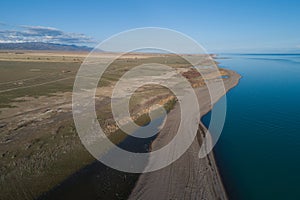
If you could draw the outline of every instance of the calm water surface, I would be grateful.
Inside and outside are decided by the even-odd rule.
[[[224,129],[220,138],[214,150],[221,175],[223,179],[230,198],[235,200],[272,199],[300,199],[300,85],[300,55],[268,55],[225,55],[227,59],[219,59],[220,65],[222,67],[234,70],[242,75],[239,85],[232,90],[227,95],[227,116]],[[209,114],[202,119],[206,126],[209,122]]]

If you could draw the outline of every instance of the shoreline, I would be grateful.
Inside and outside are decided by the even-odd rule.
[[[160,170],[154,172],[146,173],[140,175],[137,182],[128,199],[208,199],[228,199],[225,188],[222,181],[214,155],[212,150],[206,158],[200,159],[198,158],[198,154],[201,142],[205,134],[206,128],[200,120],[197,137],[185,154],[183,154],[180,158],[170,165]],[[177,102],[175,108],[168,114],[168,118],[171,122],[169,126],[165,132],[162,130],[151,145],[151,148],[156,149],[168,143],[173,136],[172,134],[168,134],[168,132],[172,133],[172,129],[176,128],[176,119],[178,123],[178,118],[176,114],[176,110],[180,109]],[[229,74],[229,78],[224,81],[224,85],[227,92],[238,84],[241,76],[235,72],[230,70],[226,70]],[[200,104],[201,118],[211,110],[210,99],[209,95],[198,96]],[[199,88],[199,93],[205,92],[206,87],[202,88]],[[157,161],[149,157],[149,164]],[[220,98],[225,94],[220,94]],[[168,126],[168,122],[164,125]]]
[[[225,188],[222,182],[214,156],[213,151],[210,152],[208,156],[202,159],[198,159],[199,146],[204,136],[206,128],[202,123],[200,118],[197,136],[191,146],[185,154],[172,164],[160,170],[153,172],[141,174],[134,174],[121,172],[108,168],[101,163],[96,161],[78,171],[70,176],[61,183],[49,191],[42,194],[38,199],[56,199],[60,197],[75,199],[80,199],[89,197],[92,198],[99,196],[99,193],[110,199],[118,198],[125,199],[164,199],[168,198],[189,199],[193,196],[194,199],[202,198],[211,199],[228,199]],[[149,144],[150,148],[155,150],[156,146],[165,145],[174,136],[170,134],[159,133]],[[226,93],[235,86],[237,85],[241,76],[230,70],[226,70],[231,78],[224,79],[224,84],[226,89]],[[169,126],[176,129],[176,120],[181,120],[176,114],[176,109],[180,109],[177,102],[174,108],[169,112],[165,125]],[[201,112],[201,118],[211,110],[209,95],[199,96],[197,97],[203,102],[200,106]],[[106,190],[104,182],[108,182],[111,185],[110,192]],[[94,180],[96,177],[111,177],[107,180]],[[199,87],[200,93],[205,91],[206,87]],[[183,177],[192,177],[190,176],[199,178],[193,178],[183,181]],[[184,190],[190,196],[182,196]],[[130,141],[130,136],[125,143],[127,143],[127,148]],[[151,157],[149,157],[147,166],[151,161]],[[172,194],[169,196],[163,196],[163,194]],[[167,132],[173,132],[169,128]],[[169,118],[172,123],[168,123]],[[187,168],[185,166],[193,166]]]

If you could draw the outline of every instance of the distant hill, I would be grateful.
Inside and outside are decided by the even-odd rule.
[[[59,51],[91,51],[92,49],[92,48],[85,46],[70,45],[62,44],[51,43],[35,42],[27,42],[25,43],[0,43],[0,50],[40,50]]]

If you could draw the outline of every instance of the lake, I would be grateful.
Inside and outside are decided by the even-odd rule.
[[[221,55],[223,59],[217,59],[220,63],[220,67],[231,69],[242,75],[242,78],[239,84],[227,94],[227,115],[223,131],[214,151],[220,172],[230,199],[236,200],[271,199],[300,199],[300,108],[299,104],[300,100],[300,55],[292,54],[233,54],[229,55]],[[210,113],[202,118],[205,125],[209,124]]]

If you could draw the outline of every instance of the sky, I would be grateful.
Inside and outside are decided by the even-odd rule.
[[[93,46],[113,35],[129,29],[145,27],[159,27],[173,29],[188,35],[202,45],[209,52],[248,53],[271,52],[286,53],[300,52],[300,1],[255,0],[223,1],[202,0],[194,1],[158,1],[154,0],[148,1],[139,0],[118,1],[112,0],[94,1],[90,0],[80,1],[31,0],[23,1],[6,0],[0,2],[0,42],[11,42],[34,41],[74,44]]]

